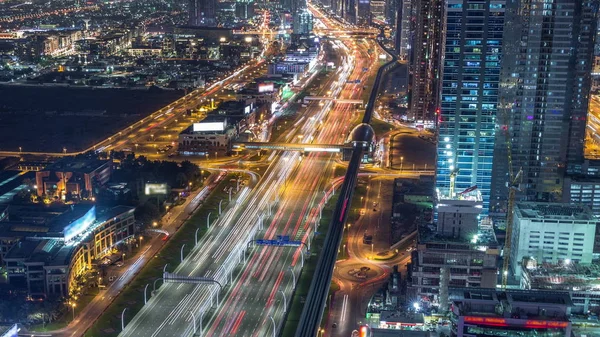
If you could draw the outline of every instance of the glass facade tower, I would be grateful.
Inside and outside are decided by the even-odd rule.
[[[483,200],[483,215],[487,214],[489,205],[495,137],[495,130],[502,51],[505,4],[505,0],[447,0],[445,6],[445,16],[442,29],[443,43],[443,59],[441,98],[441,107],[438,121],[439,139],[437,148],[436,187],[439,195],[445,198],[455,198],[460,192],[476,186]]]

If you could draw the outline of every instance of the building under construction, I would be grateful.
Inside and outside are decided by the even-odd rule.
[[[564,261],[558,264],[540,263],[536,260],[532,258],[524,258],[521,265],[522,271],[522,276],[520,282],[522,289],[531,290],[557,290],[569,292],[574,304],[571,310],[573,314],[583,314],[592,313],[597,315],[600,311],[600,266],[594,264],[584,265],[570,261]]]
[[[448,293],[448,287],[483,288],[496,288],[498,276],[497,262],[500,251],[491,223],[487,218],[480,220],[480,214],[482,210],[482,200],[480,194],[474,189],[467,195],[446,199],[439,194],[436,206],[437,214],[437,226],[419,228],[417,250],[413,253],[408,285],[408,295],[428,306],[436,307],[441,311],[447,311],[449,306]]]

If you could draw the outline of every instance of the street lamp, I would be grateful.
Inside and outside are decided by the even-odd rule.
[[[273,317],[271,316],[268,317],[271,319],[273,326],[273,337],[276,337],[276,325]]]
[[[76,303],[75,302],[71,302],[72,311],[73,317],[73,322],[75,318],[75,312],[74,312],[76,305]]]

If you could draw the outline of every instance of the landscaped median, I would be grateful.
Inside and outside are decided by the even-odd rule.
[[[206,233],[206,221],[208,213],[212,212],[211,221],[215,221],[218,211],[218,204],[223,199],[225,204],[228,199],[228,193],[223,190],[228,187],[236,187],[236,180],[230,181],[237,175],[229,174],[219,183],[202,205],[167,242],[163,248],[157,253],[115,299],[99,318],[93,326],[86,332],[85,336],[96,337],[103,336],[117,336],[120,332],[121,321],[120,317],[122,310],[127,308],[124,321],[128,322],[144,306],[144,296],[143,292],[146,285],[150,284],[148,291],[148,297],[152,289],[152,283],[158,278],[162,277],[163,267],[168,264],[167,270],[172,271],[180,264],[180,251],[183,244],[185,244],[184,254],[187,255],[195,245],[195,240],[194,236],[197,228],[201,228],[198,232],[198,240]]]

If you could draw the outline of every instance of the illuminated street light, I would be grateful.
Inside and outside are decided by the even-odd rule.
[[[74,322],[75,316],[75,310],[74,312],[76,305],[76,303],[75,302],[71,302],[70,304],[72,308],[73,320]]]

